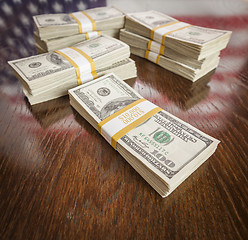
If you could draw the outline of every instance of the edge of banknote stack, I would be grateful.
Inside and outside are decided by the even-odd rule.
[[[82,41],[94,38],[102,34],[117,38],[119,38],[119,34],[120,30],[124,27],[125,19],[125,14],[117,8],[113,7],[97,7],[99,8],[88,9],[84,11],[75,12],[71,13],[51,14],[47,14],[39,15],[33,17],[35,27],[34,36],[36,43],[36,48],[38,53],[42,53],[59,49],[70,46]]]
[[[162,197],[166,197],[173,191],[202,164],[215,152],[219,141],[211,137],[155,105],[145,99],[126,83],[122,81],[115,75],[111,73],[102,77],[85,84],[69,90],[70,103],[74,109],[94,127],[124,158]]]
[[[220,30],[194,26],[187,23],[181,22],[176,19],[159,12],[152,10],[151,11],[132,13],[126,15],[125,29],[121,30],[120,35],[120,39],[129,45],[133,54],[147,59],[172,72],[192,81],[195,81],[207,74],[218,66],[220,51],[226,47],[231,35],[231,31]]]

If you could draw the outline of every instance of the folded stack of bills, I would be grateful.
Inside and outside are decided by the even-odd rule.
[[[105,74],[113,72],[123,80],[135,77],[136,75],[136,69],[135,62],[129,58],[130,54],[130,50],[128,45],[112,37],[101,35],[96,38],[81,42],[71,47],[69,47],[52,52],[46,53],[17,60],[9,61],[10,66],[11,66],[22,84],[23,90],[31,105],[57,98],[67,94],[68,89],[87,82]]]
[[[131,49],[131,53],[149,60],[161,66],[166,69],[186,78],[192,81],[196,81],[203,76],[217,67],[219,62],[219,57],[220,51],[226,47],[231,35],[230,31],[219,30],[195,26],[179,21],[162,13],[153,10],[151,11],[127,14],[126,18],[125,29],[120,31],[120,39],[130,45]]]
[[[126,83],[122,81],[114,74],[109,74],[85,84],[69,90],[70,103],[76,111],[92,125],[125,159],[162,197],[167,196],[214,153],[218,145],[219,141],[211,137],[162,109],[145,99]]]

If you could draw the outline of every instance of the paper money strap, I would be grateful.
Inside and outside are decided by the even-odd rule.
[[[80,11],[78,12],[70,13],[69,15],[78,23],[79,29],[79,33],[87,32],[91,32],[96,30],[96,24],[94,20],[85,12],[84,11]]]
[[[163,44],[159,44],[159,43],[152,40],[151,39],[148,43],[148,45],[147,50],[150,51],[163,55],[165,47]]]
[[[61,55],[65,58],[72,64],[76,71],[78,85],[81,85],[83,82],[97,78],[97,74],[95,71],[95,64],[92,58],[89,57],[86,53],[79,49],[75,47],[68,47],[63,49],[55,51],[57,53]]]
[[[101,135],[109,142],[114,149],[116,149],[116,145],[118,140],[127,133],[151,117],[158,112],[162,110],[162,109],[147,100],[143,98],[132,103],[120,110],[111,115],[102,121],[98,123],[98,130]]]
[[[190,24],[178,21],[176,21],[171,23],[159,26],[153,29],[152,28],[151,35],[151,39],[156,41],[162,44],[164,44],[165,40],[165,38],[167,35],[176,31],[178,31],[188,27],[191,26]]]
[[[89,39],[91,39],[101,35],[101,31],[94,31],[92,32],[87,32],[85,33],[87,41]]]
[[[159,63],[159,58],[160,60],[161,55],[151,51],[147,50],[146,49],[145,58],[157,64]]]

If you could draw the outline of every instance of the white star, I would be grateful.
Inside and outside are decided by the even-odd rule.
[[[63,6],[57,2],[55,2],[52,7],[54,7],[52,8],[56,11],[54,12],[62,12],[63,10]]]
[[[31,45],[35,44],[34,43],[34,41],[33,37],[29,36],[27,39],[28,43]]]
[[[21,48],[20,46],[20,53],[25,56],[28,55],[28,52],[26,48],[24,47],[26,46],[22,46]]]
[[[32,3],[30,3],[27,8],[28,8],[31,13],[34,14],[38,13],[38,7]]]
[[[14,14],[13,13],[12,9],[6,2],[4,3],[3,3],[1,7],[4,12],[8,15]]]
[[[30,25],[30,20],[26,15],[22,14],[21,13],[20,18],[21,22],[25,25]]]
[[[85,4],[85,3],[81,1],[78,5],[77,3],[77,6],[78,10],[85,10],[87,8],[87,4]]]
[[[20,30],[21,29],[15,26],[13,29],[14,34],[18,36],[21,36],[22,35],[22,31]]]
[[[9,46],[14,46],[15,44],[15,40],[14,42],[13,38],[8,37],[6,40]]]

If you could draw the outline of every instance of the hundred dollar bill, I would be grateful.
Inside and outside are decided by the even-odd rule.
[[[191,25],[186,23],[180,22],[176,19],[159,12],[151,10],[151,11],[142,12],[134,13],[127,14],[125,26],[127,30],[149,38],[154,38],[154,40],[182,54],[198,59],[202,59],[207,56],[212,54],[225,48],[229,40],[231,35],[231,31],[213,29]]]
[[[25,88],[23,85],[23,91],[26,96],[27,97],[30,104],[32,105],[58,98],[60,97],[68,94],[68,89],[70,89],[76,86],[77,86],[76,82],[71,81],[67,81],[64,79],[62,80],[65,80],[55,86],[48,89],[44,87],[39,89],[39,93],[35,95],[30,94]],[[136,77],[137,76],[137,72],[136,68],[135,63],[132,59],[129,58],[115,63],[109,66],[103,68],[97,69],[97,73],[98,77],[102,76],[109,73],[115,73],[121,80],[125,80]]]
[[[79,33],[79,26],[76,20],[69,14],[45,14],[43,15],[38,15],[33,17],[35,25],[35,28],[41,40],[61,37],[66,36],[74,35]],[[95,30],[99,30],[118,29],[123,28],[124,24],[124,17],[125,17],[124,13],[117,9],[113,7],[99,7],[101,8],[88,9],[84,11],[88,16],[91,20],[95,22],[96,28]]]
[[[217,147],[219,141],[204,133],[169,113],[164,110],[161,110],[133,129],[132,129],[118,140],[116,149],[143,178],[163,197],[167,196],[205,161],[213,154]],[[143,97],[128,85],[113,74],[109,74],[86,84],[69,90],[70,102],[73,107],[94,127],[98,130],[98,123],[127,106]],[[134,115],[120,115],[128,121]]]
[[[43,54],[29,57],[8,62],[15,72],[27,91],[31,94],[38,94],[41,88],[49,89],[55,86],[59,83],[61,83],[62,79],[70,78],[70,81],[76,82],[76,73],[75,69],[71,63],[65,58],[61,55],[55,52],[51,52]],[[128,58],[130,54],[129,46],[122,42],[116,39],[106,36],[102,35],[94,39],[89,40],[79,43],[73,46],[79,49],[85,53],[94,61],[96,70],[100,68],[103,68],[121,60]]]

